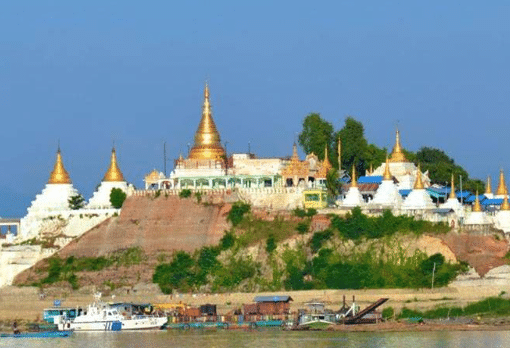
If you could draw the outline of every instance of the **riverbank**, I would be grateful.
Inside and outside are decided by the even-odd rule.
[[[382,297],[386,297],[390,299],[382,308],[392,306],[397,312],[403,307],[422,311],[442,306],[465,306],[469,303],[479,301],[492,296],[498,296],[508,288],[495,286],[477,287],[448,287],[436,289],[381,289],[359,290],[321,290],[299,291],[282,291],[271,293],[235,293],[213,294],[185,294],[163,295],[155,285],[138,285],[129,291],[119,289],[109,294],[103,294],[103,301],[147,303],[184,303],[194,307],[206,304],[216,304],[218,313],[225,314],[241,308],[243,304],[252,302],[255,296],[264,295],[284,294],[292,296],[291,309],[292,313],[303,307],[305,303],[314,300],[325,302],[330,309],[337,310],[342,304],[344,294],[348,305],[352,302],[353,295],[357,304],[363,308]],[[0,321],[24,320],[29,321],[41,321],[43,309],[52,306],[54,300],[60,300],[63,307],[85,306],[93,301],[94,289],[81,289],[77,291],[73,291],[67,288],[55,288],[45,289],[43,297],[37,287],[5,287],[0,289]]]

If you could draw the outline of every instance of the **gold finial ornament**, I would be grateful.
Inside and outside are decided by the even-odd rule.
[[[103,181],[108,182],[120,182],[125,181],[123,175],[118,166],[116,155],[116,151],[114,147],[112,150],[110,165],[104,177]]]
[[[509,211],[510,209],[510,205],[508,200],[508,196],[505,195],[503,200],[503,204],[502,202],[500,209],[502,211]]]
[[[496,195],[508,195],[508,190],[505,182],[505,178],[503,169],[500,170],[500,171],[498,187],[497,188]]]
[[[296,143],[294,141],[293,146],[293,150],[292,159],[295,160],[299,161],[299,157]]]
[[[70,184],[71,182],[68,172],[65,169],[63,163],[61,152],[59,146],[57,153],[57,157],[53,170],[50,175],[50,178],[48,182],[50,184]]]
[[[474,202],[473,210],[471,211],[476,212],[482,212],[482,208],[479,200],[478,189],[476,192],[475,204]]]
[[[407,162],[407,160],[404,153],[403,154],[403,149],[401,145],[400,138],[400,133],[398,129],[396,131],[396,141],[390,157],[390,162]]]
[[[492,194],[491,179],[491,178],[489,175],[487,178],[487,182],[486,187],[485,194]]]
[[[417,172],[416,183],[415,181],[414,189],[424,189],[423,181],[422,181],[420,165],[418,165]]]
[[[351,187],[358,187],[356,177],[356,173],[355,166],[353,163],[352,170],[351,183]]]
[[[338,166],[339,172],[341,169],[341,139],[342,138],[338,137],[337,149],[338,155]]]
[[[204,93],[204,101],[202,111],[202,116],[197,130],[195,134],[194,145],[189,154],[189,159],[206,160],[223,160],[226,154],[225,151],[221,145],[221,141],[220,136],[213,119],[209,97],[209,88],[206,82]]]
[[[452,173],[451,182],[451,190],[449,196],[450,199],[454,199],[458,198],[456,196],[454,184],[454,176]]]
[[[390,171],[389,160],[388,156],[387,155],[386,160],[385,169],[383,175],[383,180],[391,180],[393,179]]]

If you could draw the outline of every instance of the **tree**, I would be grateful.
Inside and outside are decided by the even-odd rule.
[[[466,182],[468,181],[468,173],[460,166],[455,164],[454,160],[447,155],[444,151],[430,147],[422,147],[416,154],[415,161],[421,165],[421,170],[429,172],[429,177],[432,183],[444,184],[450,182],[452,173],[457,181],[460,175],[461,175]]]
[[[366,156],[367,152],[367,141],[364,135],[364,129],[363,124],[350,116],[345,119],[345,125],[336,135],[336,139],[341,138],[342,163],[340,167],[350,171],[353,164],[354,164],[358,173],[364,173],[366,168],[367,160]]]
[[[112,188],[110,195],[110,202],[114,208],[119,209],[121,208],[127,196],[125,192],[119,188]]]
[[[77,210],[83,208],[85,200],[83,196],[80,194],[72,196],[71,196],[68,201],[69,205],[69,208],[73,210]]]
[[[328,194],[331,198],[334,201],[339,193],[338,170],[332,169],[330,170],[329,170],[326,176],[326,187]]]
[[[324,160],[324,153],[326,146],[328,149],[328,153],[332,156],[331,146],[333,138],[333,127],[331,123],[326,121],[321,118],[320,114],[316,113],[312,113],[305,117],[303,124],[303,129],[299,135],[298,142],[306,154],[315,153],[320,160]]]
[[[268,238],[266,242],[266,250],[268,254],[271,254],[277,247],[275,236],[272,233]]]
[[[387,149],[385,148],[380,148],[373,144],[369,144],[367,147],[366,152],[366,162],[368,167],[373,166],[371,167],[376,168],[378,167],[383,163],[385,162],[387,154]]]

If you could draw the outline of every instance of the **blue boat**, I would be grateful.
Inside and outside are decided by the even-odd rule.
[[[6,333],[0,334],[0,338],[48,338],[69,337],[72,333],[72,331],[47,331],[45,332],[25,332],[17,334],[8,334]]]

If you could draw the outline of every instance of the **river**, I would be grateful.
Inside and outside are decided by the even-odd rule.
[[[11,347],[22,348],[26,347],[51,348],[69,347],[78,348],[108,348],[141,347],[145,348],[166,347],[282,347],[312,347],[316,348],[327,347],[438,347],[472,348],[510,347],[510,332],[504,331],[445,331],[423,332],[326,332],[322,331],[302,332],[296,332],[272,330],[256,331],[236,331],[232,330],[204,331],[195,330],[185,331],[176,331],[112,332],[84,333],[75,333],[69,338],[33,339],[20,339],[6,338],[0,339],[0,347]]]

